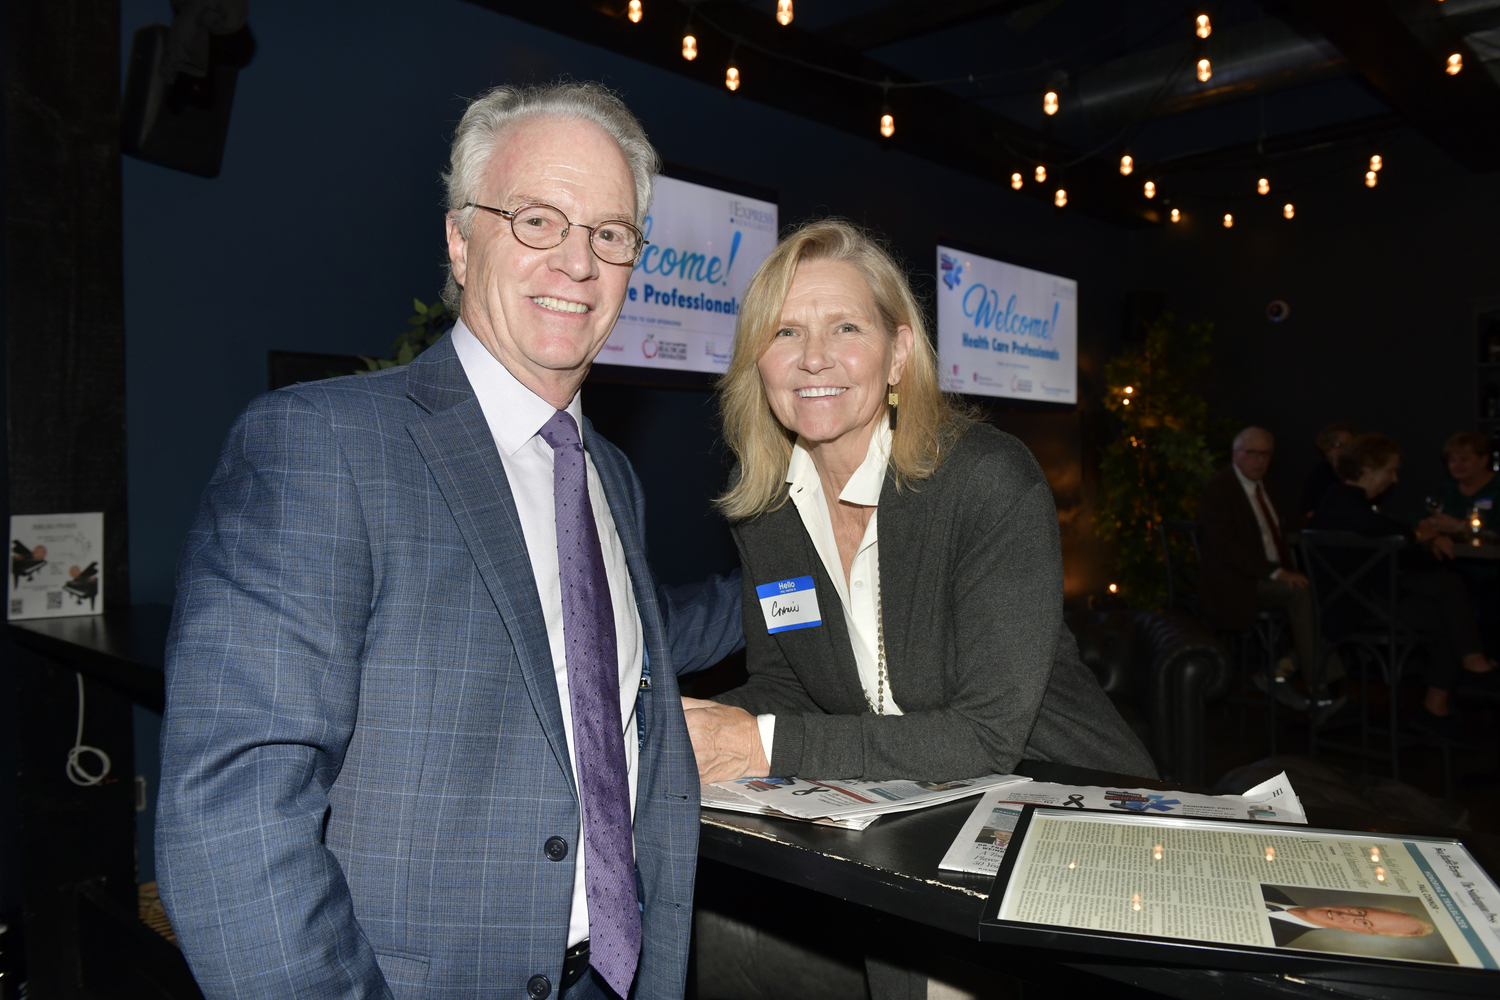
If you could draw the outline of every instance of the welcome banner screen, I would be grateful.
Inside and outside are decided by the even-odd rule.
[[[666,176],[657,176],[652,209],[641,226],[649,243],[635,268],[621,315],[597,361],[605,364],[714,373],[726,372],[731,356],[739,304],[751,276],[777,243],[778,205]]]
[[[1061,404],[1077,404],[1077,281],[1010,264],[941,245],[937,249],[939,281],[937,291],[938,346],[946,390],[970,394],[1014,398]]]

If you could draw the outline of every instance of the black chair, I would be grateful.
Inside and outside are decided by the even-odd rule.
[[[1447,742],[1399,731],[1399,685],[1402,674],[1422,639],[1398,619],[1399,583],[1399,554],[1407,542],[1400,536],[1374,538],[1343,531],[1303,531],[1299,543],[1313,591],[1319,660],[1324,661],[1335,646],[1352,651],[1359,666],[1361,685],[1358,745],[1325,739],[1322,746],[1360,756],[1367,771],[1370,758],[1390,760],[1392,778],[1399,780],[1401,749],[1416,745],[1432,745],[1442,750],[1446,794],[1452,798],[1451,755]],[[1386,683],[1389,693],[1389,719],[1384,730],[1371,725],[1368,693],[1372,670]],[[1319,728],[1315,723],[1310,730],[1310,753],[1315,756],[1319,743]],[[1371,747],[1371,737],[1389,739],[1389,750]]]
[[[1254,688],[1251,679],[1258,672],[1269,678],[1274,676],[1278,650],[1287,626],[1286,614],[1278,610],[1264,610],[1257,613],[1251,629],[1243,631],[1219,630],[1218,635],[1228,642],[1235,667],[1237,692],[1224,698],[1224,704],[1239,707],[1239,737],[1245,737],[1247,706],[1259,706],[1265,709],[1269,754],[1276,754],[1276,716],[1274,690],[1269,686],[1263,694]],[[1158,524],[1167,572],[1168,608],[1201,619],[1198,578],[1201,555],[1198,522],[1191,520],[1165,520]]]

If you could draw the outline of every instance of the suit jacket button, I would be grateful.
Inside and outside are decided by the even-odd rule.
[[[556,862],[566,859],[569,848],[567,841],[560,837],[554,836],[547,839],[544,845],[544,854],[550,860]]]
[[[534,1000],[544,1000],[551,994],[551,984],[547,977],[540,975],[535,975],[528,980],[527,987],[527,995]]]

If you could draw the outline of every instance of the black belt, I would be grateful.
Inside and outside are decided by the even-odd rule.
[[[589,969],[590,961],[589,941],[586,939],[566,950],[565,957],[558,991],[564,991],[569,989],[581,979]]]

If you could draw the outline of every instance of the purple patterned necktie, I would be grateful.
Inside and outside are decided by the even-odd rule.
[[[621,718],[620,683],[613,609],[600,540],[588,491],[586,461],[576,423],[569,413],[559,410],[538,432],[554,451],[554,497],[568,683],[585,846],[585,881],[590,927],[590,963],[621,998],[627,996],[637,967],[641,945],[641,916],[635,886],[629,789]]]

